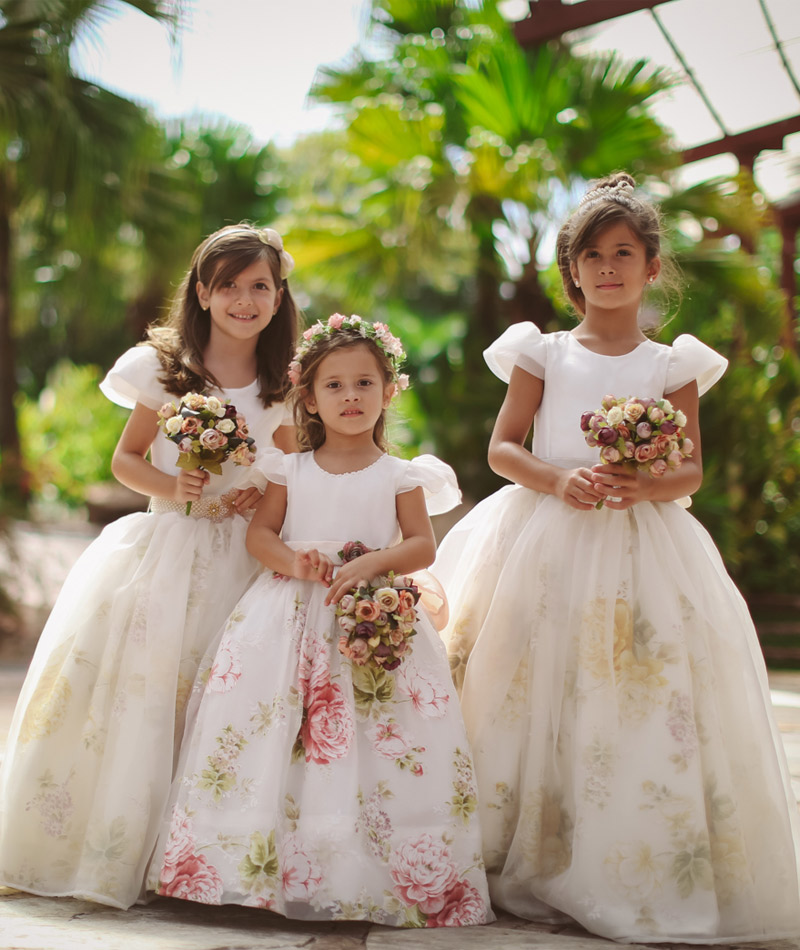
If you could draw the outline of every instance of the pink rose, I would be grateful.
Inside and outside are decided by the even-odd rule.
[[[656,450],[658,456],[662,456],[666,455],[671,442],[671,440],[667,435],[659,434],[651,441]]]
[[[340,329],[346,319],[344,315],[336,313],[329,317],[328,322],[329,327],[333,329]]]
[[[184,437],[178,444],[178,448],[180,452],[185,453],[192,453],[193,444],[192,440],[188,437]]]
[[[411,611],[415,605],[415,599],[413,594],[408,590],[400,590],[398,595],[399,609],[404,614]]]
[[[197,433],[200,428],[200,421],[195,417],[190,416],[184,419],[181,425],[181,431],[189,435]]]
[[[619,462],[623,457],[621,452],[615,447],[610,445],[606,445],[601,449],[600,454],[601,461],[608,464],[613,464]]]
[[[378,604],[371,600],[362,600],[357,603],[355,610],[356,617],[361,621],[372,622],[378,619],[380,612],[380,608]]]
[[[255,459],[255,455],[247,444],[242,443],[229,455],[229,460],[235,464],[247,467],[251,465]]]
[[[213,451],[224,447],[228,442],[227,436],[217,430],[213,429],[206,429],[200,436],[200,442],[203,447]]]
[[[158,413],[165,420],[172,417],[176,415],[176,409],[173,403],[165,403],[161,408]]]
[[[652,425],[648,422],[639,422],[636,427],[636,432],[639,438],[646,439],[650,437],[652,433]]]
[[[486,922],[487,907],[481,895],[473,885],[465,879],[458,882],[447,894],[443,896],[441,909],[429,915],[426,922],[426,927],[430,928],[434,927],[469,926],[480,924]]]
[[[344,614],[353,614],[355,609],[356,602],[354,596],[350,593],[343,595],[339,602],[339,610]]]
[[[196,854],[188,857],[177,867],[163,866],[157,890],[162,895],[209,904],[219,904],[222,898],[223,882],[216,868],[207,862],[205,856]]]
[[[650,467],[650,475],[654,477],[660,477],[664,475],[669,467],[667,461],[662,458],[656,458],[652,463]]]
[[[666,461],[669,466],[673,468],[677,468],[681,466],[683,459],[681,452],[677,450],[673,450],[668,455]]]
[[[681,448],[684,455],[688,456],[693,452],[694,448],[694,444],[690,438],[687,437],[683,439]]]
[[[355,629],[357,622],[355,618],[348,615],[338,617],[338,624],[342,630],[349,634]]]
[[[635,452],[635,444],[630,441],[625,441],[622,454],[627,459],[633,459]]]
[[[300,382],[302,367],[301,362],[294,360],[289,365],[287,374],[291,383],[296,386]]]
[[[327,764],[331,761],[345,756],[349,750],[354,736],[354,724],[352,715],[340,687],[334,683],[329,683],[314,693],[313,698],[307,709],[306,719],[301,727],[300,733],[306,760],[321,764]]]
[[[225,693],[232,689],[241,676],[242,670],[240,659],[228,644],[219,646],[210,670],[206,688],[211,692]]]
[[[389,633],[389,640],[392,646],[397,646],[404,642],[405,637],[403,632],[399,629],[392,629]]]
[[[657,406],[653,406],[648,409],[647,416],[650,421],[655,424],[659,423],[665,418],[665,414],[663,410]]]
[[[602,408],[607,410],[611,408],[617,404],[617,399],[613,394],[608,394],[603,397],[601,404]]]
[[[319,888],[323,877],[321,869],[312,859],[294,835],[289,835],[284,841],[280,856],[282,886],[284,894],[287,900],[295,900],[308,901],[313,897]]]
[[[403,734],[398,724],[391,720],[380,720],[366,731],[376,753],[382,757],[392,760],[401,758],[407,754],[411,748],[411,744]]]
[[[350,657],[354,663],[360,666],[365,665],[369,658],[369,647],[366,640],[358,638],[354,640],[350,648]]]
[[[348,541],[343,546],[340,556],[343,562],[348,562],[365,554],[369,553],[373,550],[360,541]]]
[[[648,443],[649,444],[642,444],[636,447],[634,458],[636,462],[642,463],[643,462],[650,461],[656,457],[656,451],[653,445]]]
[[[390,859],[390,872],[396,891],[404,902],[409,905],[419,904],[424,913],[427,906],[436,907],[440,900],[456,883],[457,874],[449,849],[441,839],[435,838],[428,833],[423,833],[418,838],[407,841],[394,850]]]
[[[430,674],[422,672],[415,667],[406,665],[396,675],[396,685],[399,690],[410,697],[414,709],[425,718],[434,719],[443,717],[446,713],[450,696],[445,686],[433,679]],[[399,645],[395,650],[395,655],[402,655]]]

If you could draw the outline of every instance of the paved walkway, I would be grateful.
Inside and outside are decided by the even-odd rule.
[[[257,950],[476,950],[600,950],[620,945],[592,936],[579,928],[548,927],[504,915],[495,923],[482,927],[434,931],[396,930],[363,923],[311,924],[289,921],[268,912],[235,906],[210,907],[177,900],[159,899],[148,905],[121,911],[84,901],[40,898],[0,887],[0,950]],[[23,553],[37,568],[19,579],[18,594],[28,608],[40,612],[51,599],[67,567],[89,541],[93,532],[77,529],[47,534],[25,531]],[[790,765],[795,796],[800,800],[800,672],[774,672],[770,676],[773,704]],[[17,694],[23,679],[26,663],[19,661],[0,666],[0,753],[1,757]],[[800,939],[758,945],[758,950],[800,950]],[[724,947],[753,950],[757,945],[733,943]],[[631,950],[660,947],[664,944],[634,944]],[[672,944],[672,950],[691,950],[685,945]]]

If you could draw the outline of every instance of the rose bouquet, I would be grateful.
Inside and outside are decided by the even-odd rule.
[[[338,647],[340,652],[358,666],[366,666],[391,671],[399,666],[403,657],[411,652],[410,640],[415,635],[416,605],[421,594],[411,578],[390,573],[360,584],[342,597],[336,609],[337,622],[343,633],[339,638]],[[347,543],[338,555],[346,562],[371,551],[361,541]]]
[[[588,445],[600,448],[600,460],[606,464],[627,464],[654,477],[662,477],[669,469],[677,469],[693,450],[693,442],[685,435],[686,415],[680,410],[675,409],[666,398],[659,399],[634,397],[620,398],[606,394],[599,409],[586,411],[581,416],[580,425]],[[602,508],[602,500],[594,507]]]
[[[222,474],[222,463],[229,460],[237,465],[250,466],[255,458],[255,440],[249,436],[247,424],[243,416],[238,413],[235,407],[215,397],[194,393],[186,393],[177,404],[167,403],[158,410],[158,424],[168,439],[176,443],[179,450],[178,467],[188,470],[200,469],[216,474]],[[190,514],[192,502],[186,504],[186,514]]]

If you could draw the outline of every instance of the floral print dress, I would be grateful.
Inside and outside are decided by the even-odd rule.
[[[246,519],[232,511],[229,494],[247,482],[249,469],[230,465],[214,476],[188,518],[183,505],[154,499],[153,511],[130,514],[108,525],[77,561],[66,580],[39,641],[15,710],[0,776],[0,883],[37,894],[86,898],[117,907],[130,907],[139,897],[169,791],[184,719],[184,709],[200,661],[234,604],[258,572],[260,564],[245,551]],[[137,402],[155,410],[174,399],[157,379],[162,371],[155,349],[146,344],[123,353],[100,386],[109,399],[131,409]],[[263,408],[256,380],[249,386],[216,394],[234,404],[245,417],[258,448],[271,448],[274,430],[292,419],[283,403]],[[151,449],[152,462],[162,471],[175,475],[178,447],[159,432]]]
[[[412,648],[393,671],[356,664],[339,651],[340,629],[334,607],[323,605],[327,590],[321,584],[289,578],[265,570],[232,612],[216,648],[201,667],[171,801],[150,872],[148,886],[159,894],[212,904],[233,903],[266,908],[299,919],[369,920],[396,926],[431,927],[477,924],[492,919],[482,858],[472,761],[443,645],[420,605]],[[318,547],[335,557],[349,541],[380,549],[399,541],[395,495],[422,485],[432,512],[448,510],[460,499],[452,469],[428,455],[408,462],[385,455],[363,470],[340,476],[319,468],[312,453],[284,456],[276,451],[264,462],[269,479],[287,485],[288,499],[282,538],[296,548]]]
[[[708,943],[744,940],[760,942],[800,933],[797,808],[771,707],[763,658],[745,603],[731,581],[710,536],[681,503],[639,503],[626,511],[573,509],[554,496],[509,485],[475,507],[444,539],[433,567],[450,601],[450,622],[444,633],[475,759],[486,865],[493,902],[521,916],[546,921],[571,917],[599,935],[623,941]],[[532,324],[516,324],[485,353],[491,369],[507,381],[515,364],[546,382],[534,425],[534,454],[563,467],[592,466],[598,453],[585,444],[579,418],[608,394],[660,398],[696,379],[701,394],[723,374],[726,361],[691,336],[680,336],[671,347],[647,341],[621,357],[589,352],[567,331],[543,335]]]

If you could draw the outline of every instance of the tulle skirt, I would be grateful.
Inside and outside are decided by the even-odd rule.
[[[82,555],[68,576],[38,644],[16,708],[0,778],[0,882],[40,895],[81,897],[120,907],[130,907],[140,894],[168,794],[188,698],[199,661],[260,566],[245,549],[246,520],[238,514],[216,522],[206,517],[186,517],[182,507],[173,513],[136,513],[110,524]],[[205,510],[214,502],[203,498]]]
[[[334,608],[323,604],[327,591],[322,585],[263,573],[233,612],[214,655],[201,665],[171,803],[148,879],[148,887],[159,894],[213,904],[234,903],[271,909],[291,918],[314,920],[363,919],[396,926],[460,926],[493,920],[482,859],[473,766],[443,644],[421,609],[411,652],[393,672],[355,665],[340,653]]]
[[[706,530],[685,510],[675,503],[641,503],[626,511],[572,509],[553,496],[510,485],[478,505],[446,537],[432,570],[445,585],[452,617],[444,634],[475,760],[486,863],[493,901],[518,916],[548,920],[567,914],[595,933],[618,940],[709,942],[774,939],[800,933],[797,808],[771,707],[764,664],[750,616]]]

